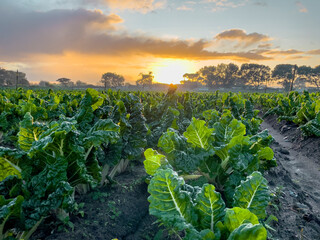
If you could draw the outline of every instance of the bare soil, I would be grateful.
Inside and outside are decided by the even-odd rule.
[[[277,160],[278,166],[265,173],[266,178],[268,179],[271,190],[274,192],[273,206],[270,206],[269,213],[274,215],[279,219],[278,223],[274,223],[274,227],[277,231],[272,233],[274,239],[286,239],[313,240],[320,239],[320,166],[319,161],[320,157],[319,148],[319,139],[313,138],[303,138],[296,125],[285,122],[278,122],[274,116],[267,118],[261,126],[262,129],[268,129],[270,134],[274,137],[275,141],[272,145]]]
[[[109,240],[113,239],[124,240],[175,239],[168,237],[167,231],[157,225],[155,217],[149,215],[149,203],[147,199],[149,195],[147,191],[147,185],[145,182],[146,175],[143,165],[141,165],[130,166],[129,170],[115,177],[116,184],[111,186],[96,190],[84,195],[77,196],[75,200],[79,203],[84,203],[83,212],[84,210],[84,216],[77,215],[70,218],[74,228],[67,227],[67,226],[57,229],[57,227],[48,225],[52,219],[48,219],[33,236],[33,239],[58,240]]]

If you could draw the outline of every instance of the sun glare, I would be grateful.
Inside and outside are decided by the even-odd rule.
[[[191,73],[195,71],[194,66],[190,61],[182,60],[175,60],[170,59],[166,60],[163,60],[152,65],[151,68],[155,76],[154,81],[160,83],[175,84],[179,84],[183,79],[183,75],[186,73]]]

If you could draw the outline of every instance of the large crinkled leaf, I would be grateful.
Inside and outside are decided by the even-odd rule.
[[[193,117],[191,123],[184,134],[184,135],[187,139],[187,141],[193,145],[193,146],[205,149],[208,149],[210,145],[209,143],[209,139],[214,129],[211,129],[206,126],[205,127],[206,123],[204,120],[197,120],[197,119]]]
[[[167,154],[167,158],[170,164],[177,169],[182,171],[188,173],[195,171],[202,163],[205,160],[210,156],[212,156],[214,153],[213,149],[208,149],[208,150],[201,148],[196,147],[194,148],[192,144],[188,143],[186,137],[179,135],[178,131],[171,128],[169,128],[161,137],[159,140],[158,147],[161,147]]]
[[[101,145],[103,143],[107,144],[112,143],[114,144],[119,138],[119,133],[120,127],[114,123],[111,119],[99,119],[95,124],[86,134],[86,138],[84,138],[85,145],[88,147],[92,146],[92,145],[96,147]]]
[[[183,230],[192,227],[190,223],[197,221],[196,217],[189,193],[180,189],[185,184],[183,179],[177,175],[178,174],[171,169],[159,169],[151,180],[147,190],[150,194],[148,201],[150,202],[149,211],[150,214],[155,216],[162,220],[165,223],[179,230]]]
[[[246,170],[251,165],[254,170],[258,170],[259,166],[257,165],[258,163],[258,158],[250,152],[250,148],[251,144],[249,140],[249,137],[241,136],[235,136],[230,142],[228,146],[229,150],[228,149],[230,163],[234,169],[241,171],[242,171]],[[247,170],[251,171],[253,170],[249,169]]]
[[[11,162],[5,158],[4,157],[0,157],[0,181],[4,180],[7,177],[12,175],[16,175],[20,177],[21,175],[21,169],[16,165]]]
[[[269,147],[264,147],[266,148],[263,148],[258,151],[258,155],[259,159],[272,160],[274,156],[274,154],[273,150]]]
[[[91,128],[90,123],[92,123],[94,116],[93,112],[103,104],[104,100],[105,99],[100,96],[99,92],[93,89],[88,88],[85,95],[81,100],[79,108],[77,109],[77,113],[75,114],[75,118],[77,121],[79,125],[82,130],[86,129],[87,131],[90,126]]]
[[[25,151],[29,151],[33,143],[33,142],[38,140],[39,136],[42,132],[42,128],[41,130],[40,126],[36,126],[33,122],[33,118],[29,112],[25,114],[24,118],[20,123],[20,130],[18,134],[18,143],[21,149]]]
[[[168,132],[163,133],[159,140],[158,145],[158,147],[162,148],[167,154],[169,154],[176,150],[180,148],[181,145],[185,145],[183,144],[187,141],[186,140],[184,137],[180,136],[176,130],[170,128],[166,131]]]
[[[218,122],[214,124],[214,133],[216,145],[215,147],[218,149],[222,149],[225,145],[225,144],[229,143],[232,138],[237,136],[241,136],[245,135],[246,131],[244,123],[243,125],[239,120],[234,119],[229,123],[225,121]]]
[[[256,224],[254,225],[250,223],[246,223],[248,224],[243,224],[233,231],[228,238],[228,240],[266,240],[267,238],[267,232],[263,225],[261,224]]]
[[[227,209],[226,212],[224,220],[224,224],[230,232],[232,232],[244,223],[259,224],[258,218],[255,214],[251,213],[248,209],[238,208],[240,207],[235,207],[231,209]]]
[[[2,156],[6,156],[8,159],[8,157],[12,158],[11,157],[15,159],[19,159],[26,155],[27,154],[23,151],[15,149],[8,148],[0,146],[0,157]]]
[[[315,118],[311,120],[305,124],[299,127],[299,129],[301,129],[303,134],[306,136],[310,136],[314,135],[315,136],[320,137],[320,112],[318,112]]]
[[[200,232],[195,229],[188,229],[184,238],[182,239],[187,240],[212,240],[219,239],[211,230],[207,229],[205,229],[201,231]]]
[[[262,131],[259,133],[251,137],[250,136],[250,141],[253,142],[253,146],[252,144],[251,149],[255,152],[259,151],[260,149],[264,147],[268,147],[273,141],[274,140],[272,136],[270,135],[269,134],[267,129],[263,131]]]
[[[213,128],[214,124],[217,122],[219,122],[220,117],[220,113],[216,110],[215,110],[209,109],[211,110],[204,111],[202,114],[208,124],[209,127],[212,128]]]
[[[3,235],[2,230],[4,229],[5,223],[11,218],[9,217],[14,217],[18,219],[20,219],[22,211],[22,204],[24,200],[24,197],[20,195],[16,197],[13,199],[5,199],[3,195],[0,195],[0,228],[1,232],[0,233],[0,237]]]
[[[91,106],[93,110],[94,111],[102,105],[104,100],[100,95],[100,93],[96,90],[89,88],[86,90],[86,94],[90,95],[91,99],[92,97],[92,102]]]
[[[241,181],[241,184],[236,188],[234,196],[234,201],[233,206],[248,209],[253,213],[260,219],[264,219],[266,216],[266,208],[270,200],[270,195],[268,187],[268,183],[266,179],[262,175],[261,173],[256,171],[251,174],[251,175],[247,177],[245,181]]]
[[[216,223],[221,220],[224,216],[225,203],[224,202],[221,197],[220,193],[216,192],[214,186],[210,184],[204,184],[202,188],[200,193],[198,193],[195,201],[196,203],[196,208],[199,212],[200,222],[202,229],[209,229],[213,232],[214,232],[214,228]]]
[[[143,163],[147,174],[151,175],[153,176],[156,172],[159,167],[161,167],[163,160],[164,162],[165,156],[163,155],[158,153],[157,151],[150,148],[144,152],[144,154],[146,159]]]
[[[246,119],[251,119],[255,116],[254,113],[254,107],[252,103],[248,100],[246,100],[245,103],[245,107],[244,112],[243,114]]]

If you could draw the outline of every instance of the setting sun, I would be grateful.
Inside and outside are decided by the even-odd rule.
[[[171,83],[175,84],[179,84],[183,79],[183,75],[186,73],[190,73],[195,71],[194,66],[190,61],[182,60],[177,60],[167,59],[153,64],[151,67],[155,77],[154,81],[156,82],[163,83],[171,84]]]

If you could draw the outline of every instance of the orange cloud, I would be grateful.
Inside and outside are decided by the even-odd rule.
[[[307,54],[314,55],[320,55],[320,49],[317,49],[313,50],[307,51]]]
[[[159,1],[151,0],[104,0],[110,8],[117,9],[128,9],[138,11],[144,13],[145,13],[159,9],[163,8],[166,4],[166,0],[157,0]]]
[[[271,38],[266,35],[254,32],[254,33],[247,34],[244,30],[238,29],[231,29],[229,30],[223,31],[223,32],[216,35],[215,38],[217,41],[228,40],[232,41],[236,41],[241,45],[248,47],[248,46],[263,42],[267,42],[273,39]]]
[[[266,52],[266,54],[271,55],[293,55],[302,54],[305,52],[293,49],[288,49],[290,50],[271,50]]]

